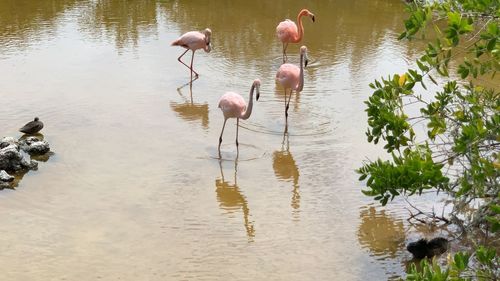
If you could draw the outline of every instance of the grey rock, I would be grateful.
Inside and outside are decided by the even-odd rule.
[[[0,173],[0,182],[12,182],[14,179],[14,177],[8,174],[5,170],[1,170]]]
[[[37,162],[33,160],[29,160],[29,161],[24,158],[21,161],[21,169],[32,169],[36,170],[38,167],[38,162]]]
[[[43,140],[41,140],[36,137],[28,137],[20,142],[20,146],[22,150],[30,154],[38,155],[43,154],[44,154],[50,151],[50,147],[48,142]]]
[[[29,138],[26,140],[24,140],[19,143],[13,138],[6,137],[1,140],[0,145],[0,170],[13,171],[17,171],[25,169],[36,169],[38,165],[37,161],[29,160],[25,159],[25,158],[20,150],[19,144],[23,148],[23,150],[29,153],[36,154],[41,154],[46,153],[49,149],[47,141],[41,141],[36,138]]]
[[[0,149],[2,149],[10,145],[13,145],[18,146],[19,144],[17,140],[15,138],[11,137],[4,137],[0,142]]]
[[[0,190],[6,188],[12,188],[16,183],[15,178],[6,172],[15,172],[26,173],[28,170],[37,169],[39,163],[29,158],[43,157],[42,158],[51,156],[49,145],[47,141],[41,140],[39,138],[30,136],[31,137],[23,138],[19,141],[11,137],[5,137],[0,140]],[[30,154],[29,157],[26,153]]]
[[[19,150],[18,146],[14,144],[10,144],[0,149],[0,170],[15,171],[20,169],[23,165],[21,164],[23,159],[24,159],[22,155]]]

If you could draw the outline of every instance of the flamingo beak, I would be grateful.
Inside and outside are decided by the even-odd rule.
[[[315,22],[315,16],[314,15],[310,16],[312,17],[312,21]]]
[[[304,67],[307,67],[309,59],[308,58],[307,51],[304,56]]]
[[[256,98],[257,102],[259,100],[260,94],[260,90],[258,86],[256,90],[257,91]]]

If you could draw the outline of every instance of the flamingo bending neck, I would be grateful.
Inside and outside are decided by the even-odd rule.
[[[245,111],[241,116],[240,119],[241,119],[245,120],[249,118],[252,112],[253,104],[253,98],[254,90],[256,86],[256,84],[254,83],[251,88],[249,96],[249,101],[247,107]]]
[[[296,92],[300,92],[303,90],[304,82],[304,62],[305,50],[303,50],[304,47],[301,48],[300,59],[300,67],[299,80],[299,84],[297,85]]]
[[[297,92],[301,92],[303,88],[304,82],[303,64],[303,54],[301,54],[300,59],[300,69],[299,80],[299,84],[297,88]]]

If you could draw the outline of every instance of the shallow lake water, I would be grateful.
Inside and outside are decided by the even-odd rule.
[[[2,0],[0,6],[0,136],[21,136],[17,129],[37,115],[46,125],[42,132],[54,153],[35,170],[23,175],[15,189],[0,190],[0,246],[1,280],[367,280],[382,280],[403,275],[410,256],[404,249],[413,232],[406,223],[407,211],[397,202],[384,209],[360,192],[363,187],[354,171],[367,158],[373,159],[382,154],[381,148],[365,142],[366,116],[363,102],[371,92],[367,84],[380,77],[405,71],[423,47],[417,42],[397,41],[405,18],[404,5],[400,0],[332,1],[236,1]],[[281,44],[275,36],[276,25],[286,17],[295,21],[298,10],[308,7],[316,16],[316,23],[304,18],[305,35],[301,44],[290,44],[288,50],[290,62],[297,63],[300,45],[308,46],[310,62],[305,71],[305,85],[302,93],[293,96],[290,104],[288,134],[284,135],[285,124],[283,91],[273,80],[281,62]],[[256,102],[250,119],[240,122],[238,156],[235,144],[236,121],[228,120],[223,140],[221,161],[217,159],[217,146],[224,118],[216,102],[227,91],[239,92],[247,101],[251,83],[256,77],[262,81],[260,100]],[[169,44],[184,32],[212,28],[212,53],[195,52],[194,67],[201,75],[189,88],[189,70],[176,60],[184,49]],[[183,59],[189,62],[189,52]]]

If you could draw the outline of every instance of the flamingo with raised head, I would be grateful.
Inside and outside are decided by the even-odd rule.
[[[219,100],[218,107],[222,110],[224,117],[224,122],[222,130],[219,139],[219,147],[218,145],[219,157],[220,155],[220,149],[222,141],[222,137],[226,123],[227,119],[232,118],[237,118],[236,139],[236,146],[239,147],[238,139],[238,135],[239,119],[245,120],[249,118],[252,112],[253,104],[253,99],[254,89],[256,92],[256,100],[258,101],[260,94],[260,85],[261,83],[259,79],[255,79],[251,87],[249,98],[248,106],[242,96],[236,93],[232,92],[228,92],[223,95]]]
[[[293,64],[287,63],[281,65],[276,74],[276,81],[284,88],[285,94],[285,115],[287,120],[288,114],[288,110],[291,97],[293,90],[297,93],[302,91],[304,84],[304,73],[303,68],[307,66],[308,62],[307,47],[303,45],[300,49],[300,67]],[[290,94],[287,103],[287,89],[290,89]]]
[[[180,37],[171,43],[171,46],[181,46],[187,50],[178,57],[178,61],[183,64],[190,69],[191,73],[191,82],[193,78],[193,71],[198,79],[198,74],[193,68],[193,64],[194,54],[196,50],[201,49],[208,53],[211,51],[211,29],[207,28],[202,31],[190,31],[184,34]],[[181,60],[181,59],[190,49],[192,51],[192,55],[190,67]]]
[[[315,19],[315,15],[306,9],[302,9],[299,13],[297,17],[297,21],[299,25],[298,27],[294,22],[289,19],[287,19],[279,23],[276,29],[277,35],[279,39],[283,45],[283,63],[286,62],[285,57],[287,60],[286,51],[289,43],[297,43],[301,41],[304,33],[304,30],[302,22],[302,16],[309,16],[314,23]]]

